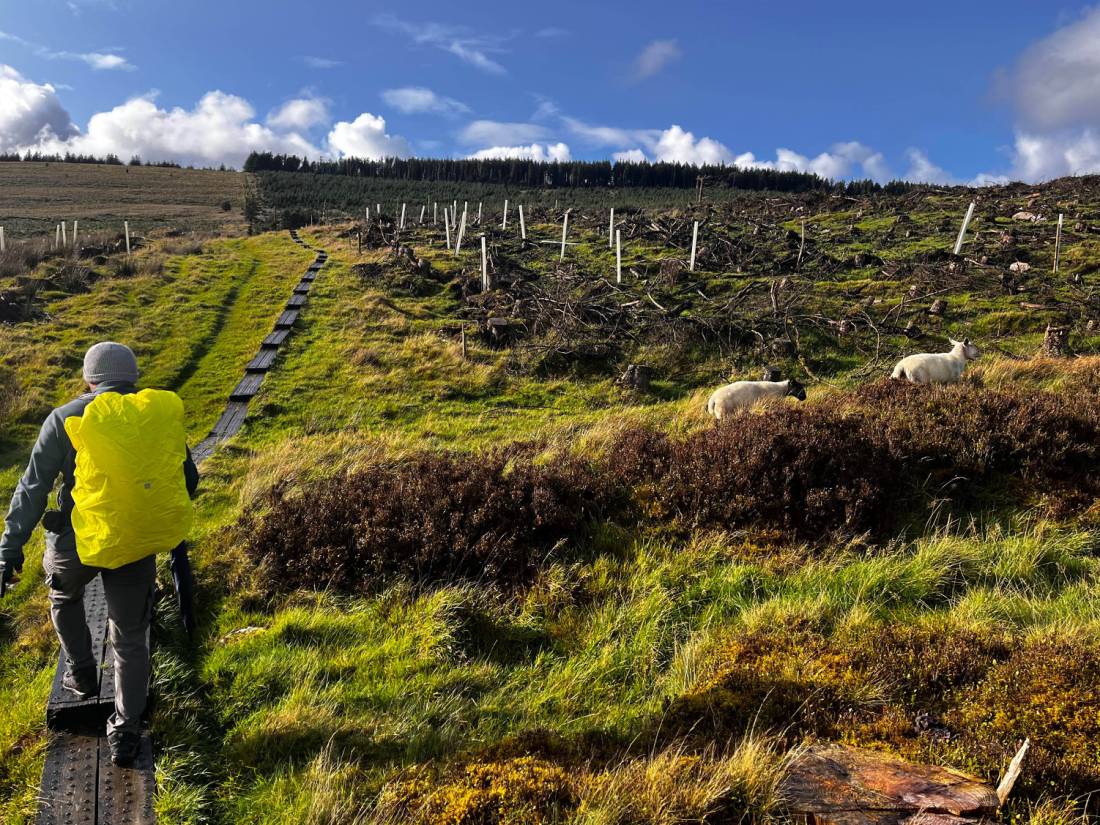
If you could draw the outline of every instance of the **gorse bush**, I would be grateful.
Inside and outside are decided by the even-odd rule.
[[[249,555],[259,563],[269,590],[284,591],[303,586],[357,592],[372,592],[401,577],[417,582],[479,580],[510,586],[531,580],[543,560],[559,543],[578,538],[587,521],[601,513],[609,499],[602,477],[579,460],[562,460],[551,466],[537,466],[522,457],[514,460],[504,451],[486,455],[421,454],[409,460],[323,481],[292,497],[282,486],[273,489],[264,505],[267,514],[246,516]]]

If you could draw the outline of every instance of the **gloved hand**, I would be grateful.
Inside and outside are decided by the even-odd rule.
[[[0,560],[0,599],[5,595],[8,584],[14,581],[15,575],[21,573],[22,568],[21,564],[17,566],[10,562]]]

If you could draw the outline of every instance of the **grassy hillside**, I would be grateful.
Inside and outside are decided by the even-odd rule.
[[[203,618],[195,641],[180,639],[167,602],[159,615],[157,662],[158,813],[162,822],[658,823],[781,819],[775,788],[790,749],[808,738],[848,741],[973,771],[994,781],[1025,735],[1035,746],[1007,819],[1068,822],[1100,783],[1100,662],[1095,653],[1100,621],[1096,326],[1095,181],[985,191],[963,259],[947,255],[971,193],[952,191],[863,200],[760,197],[697,211],[704,223],[697,273],[684,271],[693,215],[670,209],[623,214],[625,282],[615,285],[603,211],[575,210],[565,265],[552,244],[520,244],[514,226],[488,233],[496,289],[483,295],[475,228],[458,259],[444,250],[440,227],[409,229],[400,238],[417,260],[382,244],[379,229],[340,224],[303,231],[303,238],[333,255],[241,434],[206,463],[195,538]],[[201,436],[310,257],[282,233],[207,242],[198,254],[154,244],[141,255],[166,255],[163,271],[117,276],[110,259],[83,295],[53,290],[37,319],[0,327],[0,356],[17,401],[0,408],[3,492],[13,486],[42,413],[75,390],[79,356],[88,342],[109,336],[135,343],[149,385],[174,387],[185,398],[193,438]],[[0,608],[0,818],[19,823],[32,814],[53,645],[37,574],[38,538],[23,582]],[[702,412],[708,391],[731,375],[754,377],[766,362],[811,384],[806,405],[787,400],[713,427]],[[925,390],[882,383],[897,353],[941,348],[947,334],[973,337],[986,352],[959,387]],[[1053,276],[1052,223],[1012,220],[1021,209],[1068,216],[1059,276]],[[1034,358],[1050,323],[1069,327],[1074,358]],[[560,216],[543,207],[527,216],[531,241],[560,239]],[[628,362],[654,368],[652,391],[638,394],[615,383]],[[503,346],[487,332],[487,318],[510,318],[513,339]],[[945,315],[928,313],[934,299],[947,300]]]
[[[169,227],[190,230],[223,230],[240,223],[246,177],[239,172],[66,163],[0,162],[0,225],[4,226],[9,241],[34,234],[53,234],[55,225],[61,221],[77,220],[86,232],[122,232],[122,221],[129,221],[133,233],[143,235],[155,229]]]

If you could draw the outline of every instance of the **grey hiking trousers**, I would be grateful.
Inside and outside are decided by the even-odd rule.
[[[112,648],[115,692],[115,711],[106,724],[108,733],[115,731],[140,732],[141,719],[146,707],[150,673],[149,633],[156,573],[155,555],[112,570],[84,566],[75,550],[48,541],[43,563],[47,578],[52,619],[70,671],[95,665],[92,642],[84,611],[83,590],[97,575],[101,575],[109,617],[109,641]]]

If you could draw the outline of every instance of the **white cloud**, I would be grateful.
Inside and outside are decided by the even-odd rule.
[[[892,177],[883,155],[856,141],[833,144],[830,150],[811,157],[787,148],[777,148],[775,161],[759,159],[750,151],[734,157],[733,164],[745,168],[763,168],[781,171],[807,172],[829,179],[869,178],[883,183]]]
[[[331,153],[342,156],[372,159],[390,157],[406,157],[412,153],[407,141],[403,137],[386,134],[384,118],[367,113],[361,113],[353,122],[342,121],[335,124],[328,136],[328,145]]]
[[[432,22],[422,23],[413,23],[402,20],[390,14],[385,14],[374,17],[374,24],[385,29],[402,33],[409,37],[418,45],[427,45],[449,53],[485,72],[493,74],[506,74],[506,68],[488,56],[488,52],[501,50],[498,43],[494,38],[472,35],[467,28],[446,25]]]
[[[925,152],[916,148],[909,148],[906,154],[910,164],[909,168],[903,179],[908,181],[949,185],[959,183],[952,175],[931,161]]]
[[[306,55],[300,58],[308,67],[322,70],[336,68],[344,65],[343,61],[323,57]]]
[[[537,161],[550,161],[565,162],[571,160],[571,154],[569,146],[561,142],[553,144],[543,144],[535,143],[525,146],[496,146],[478,151],[468,157],[475,159],[488,159],[511,158],[525,159]]]
[[[1030,130],[1054,130],[1066,127],[1095,124],[1100,116],[1100,7],[1095,7],[1075,22],[1062,28],[1028,48],[1019,59],[1009,78],[1009,90],[1024,127]]]
[[[315,126],[328,123],[330,119],[327,100],[320,98],[309,97],[289,100],[268,115],[266,121],[268,125],[276,129],[287,130],[307,130]]]
[[[620,163],[645,163],[648,159],[644,152],[638,148],[625,151],[617,152],[613,154],[613,161]]]
[[[467,145],[496,146],[507,146],[538,142],[546,138],[549,132],[547,128],[538,124],[517,122],[504,122],[488,120],[475,120],[462,129],[458,138]]]
[[[36,84],[26,79],[14,68],[0,63],[0,151],[10,152],[23,147],[54,139],[66,140],[79,132],[57,97],[55,87],[49,84]]]
[[[682,52],[676,40],[654,40],[645,47],[635,60],[633,72],[635,78],[641,80],[657,74],[669,64],[682,56]]]
[[[732,162],[733,156],[727,147],[715,140],[705,137],[696,139],[693,133],[685,130],[675,124],[662,132],[650,150],[655,160],[662,162],[672,162],[698,165],[709,164],[727,164]]]
[[[448,115],[452,116],[469,112],[470,108],[465,104],[455,99],[438,95],[430,89],[425,87],[402,87],[383,91],[382,98],[386,104],[406,114],[429,113]]]
[[[67,60],[83,62],[95,70],[122,70],[131,71],[137,68],[120,55],[108,52],[74,52],[54,49],[28,41],[20,37],[0,30],[0,39],[18,44],[30,50],[38,57],[51,60]]]

